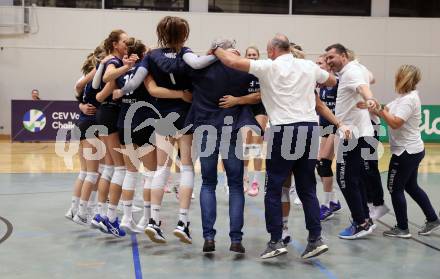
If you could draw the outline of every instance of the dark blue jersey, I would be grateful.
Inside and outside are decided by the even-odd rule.
[[[320,98],[332,112],[333,114],[335,113],[336,99],[337,96],[338,82],[337,85],[333,87],[324,87],[320,88],[319,95]],[[320,116],[319,117],[319,121],[321,126],[325,127],[331,125],[331,123],[327,121],[324,117]]]
[[[118,125],[119,129],[125,127],[124,122],[127,113],[131,105],[141,101],[146,102],[157,108],[157,103],[156,98],[151,96],[147,90],[143,82],[134,90],[124,95],[121,99],[121,110],[119,116]],[[142,106],[136,110],[131,120],[131,127],[135,128],[147,118],[157,118],[158,116],[154,110],[149,106]],[[119,77],[116,82],[118,88],[123,88],[126,83],[136,74],[137,70],[141,67],[147,68],[148,67],[146,58],[141,61],[133,66],[126,74]]]
[[[170,63],[172,66],[183,63],[183,56],[185,53],[192,52],[189,48],[184,47],[177,53],[173,52],[173,50],[166,48],[152,50],[149,55],[148,71],[152,76],[158,86],[174,90],[180,90],[191,89],[191,81],[186,70],[174,70],[173,67],[169,68],[163,67],[160,64],[165,61]],[[166,113],[174,111],[187,111],[191,105],[180,99],[176,99],[158,98],[157,100],[159,111]]]
[[[114,57],[112,58],[104,64],[104,68],[101,80],[101,84],[100,88],[102,89],[105,87],[106,83],[104,83],[103,79],[105,71],[106,71],[108,66],[111,64],[112,64],[117,68],[124,66],[122,60],[116,57]],[[112,98],[112,94],[110,94],[104,101],[104,102],[115,103]]]
[[[232,69],[224,66],[219,60],[206,68],[199,70],[194,70],[190,73],[193,85],[193,100],[191,108],[187,118],[187,124],[193,124],[193,130],[201,125],[212,125],[218,128],[231,123],[225,123],[225,117],[232,116],[232,126],[234,130],[238,129],[246,125],[258,125],[254,118],[249,106],[236,106],[225,109],[219,107],[219,99],[226,95],[239,96],[243,96],[249,94],[249,85],[255,78],[253,75]]]
[[[82,94],[82,103],[86,104],[90,104],[94,106],[98,109],[100,105],[100,104],[96,99],[96,95],[99,91],[99,89],[93,89],[92,86],[92,82],[89,82],[86,86]],[[91,119],[95,119],[95,115],[86,115],[81,111],[79,120]]]

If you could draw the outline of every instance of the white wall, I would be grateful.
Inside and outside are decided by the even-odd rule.
[[[212,39],[219,36],[236,38],[242,51],[247,45],[257,45],[264,51],[268,39],[276,32],[283,32],[294,42],[302,45],[312,60],[322,52],[324,48],[333,43],[340,42],[351,48],[360,56],[360,60],[374,73],[377,81],[372,90],[385,103],[393,98],[393,82],[395,70],[402,63],[414,63],[422,69],[423,79],[419,87],[424,104],[440,104],[438,93],[440,86],[440,19],[423,19],[401,18],[310,16],[189,13],[69,9],[53,8],[35,8],[38,25],[38,33],[13,36],[0,35],[0,80],[0,125],[5,127],[0,133],[10,134],[10,99],[30,99],[31,88],[39,88],[42,99],[64,100],[73,98],[73,85],[80,75],[80,67],[84,58],[112,29],[123,28],[130,35],[140,38],[150,46],[156,43],[155,26],[163,16],[173,14],[188,19],[191,27],[191,34],[187,45],[197,52],[205,52],[209,46]],[[36,31],[36,25],[34,21],[32,29]]]

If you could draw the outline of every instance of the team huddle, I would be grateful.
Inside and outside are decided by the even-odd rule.
[[[178,195],[179,208],[173,233],[183,243],[192,244],[189,215],[194,185],[194,161],[200,160],[202,183],[200,193],[200,201],[205,254],[215,252],[216,191],[220,157],[226,174],[229,200],[230,236],[230,251],[244,254],[243,237],[245,194],[257,196],[263,183],[266,228],[271,238],[260,257],[266,259],[287,253],[287,245],[291,240],[288,224],[292,186],[303,208],[308,236],[308,244],[301,256],[305,259],[318,256],[329,250],[321,235],[321,222],[328,220],[342,209],[333,186],[333,160],[336,156],[336,179],[350,211],[353,222],[337,236],[342,239],[360,239],[370,234],[377,228],[374,222],[390,211],[384,202],[384,193],[378,167],[378,131],[381,118],[389,125],[391,157],[387,183],[398,225],[382,234],[389,237],[410,238],[406,206],[405,191],[415,200],[426,216],[426,222],[418,234],[427,235],[440,227],[440,221],[427,195],[417,184],[418,167],[424,156],[424,145],[420,135],[421,103],[416,86],[421,78],[420,70],[412,65],[402,65],[397,71],[395,81],[396,99],[384,107],[375,99],[369,85],[375,82],[372,73],[356,59],[354,52],[339,44],[329,45],[315,62],[305,59],[305,54],[300,46],[290,42],[286,36],[277,33],[267,44],[267,59],[260,59],[258,47],[248,47],[243,58],[236,48],[234,40],[224,39],[214,40],[206,55],[198,56],[185,46],[189,33],[189,24],[184,18],[167,16],[157,24],[158,48],[148,49],[140,40],[130,37],[122,30],[114,30],[86,59],[82,68],[83,76],[74,86],[82,115],[71,136],[80,140],[80,172],[74,186],[71,206],[65,216],[80,225],[88,225],[119,238],[129,234],[144,233],[155,243],[166,243],[166,235],[161,227],[161,206],[173,161],[179,168]],[[142,177],[144,206],[142,217],[136,222],[133,217],[133,201],[139,173]],[[320,204],[316,192],[315,169],[321,178],[324,190],[324,201]],[[247,168],[250,159],[254,159],[254,176],[251,183]],[[119,222],[116,210],[121,199],[124,214]],[[267,164],[264,172],[262,159]]]

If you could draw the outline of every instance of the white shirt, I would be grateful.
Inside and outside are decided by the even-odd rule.
[[[415,90],[400,96],[387,105],[391,114],[405,121],[401,127],[397,129],[393,129],[389,126],[390,144],[391,153],[399,156],[406,150],[410,155],[424,151],[424,144],[421,138],[420,130],[419,126],[421,122],[421,102],[417,91]]]
[[[280,125],[301,122],[317,122],[317,115],[315,109],[316,102],[315,97],[315,91],[316,83],[324,83],[329,77],[329,73],[321,69],[314,62],[307,60],[294,58],[292,54],[288,53],[280,56],[273,60],[268,59],[264,60],[251,60],[249,72],[254,75],[259,79],[261,92],[261,98],[266,110],[272,125]]]
[[[357,92],[357,88],[362,85],[366,85],[369,86],[370,82],[370,72],[362,65],[356,61],[352,61],[345,65],[343,69],[339,73],[339,82],[336,101],[335,114],[337,118],[352,129],[353,133],[356,138],[375,135],[368,110],[357,108],[356,104],[361,101],[364,101],[361,95]]]

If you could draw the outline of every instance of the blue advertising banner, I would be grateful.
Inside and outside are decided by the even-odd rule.
[[[72,129],[79,118],[80,114],[77,101],[45,101],[23,100],[11,100],[11,137],[12,141],[55,141],[58,129]]]

